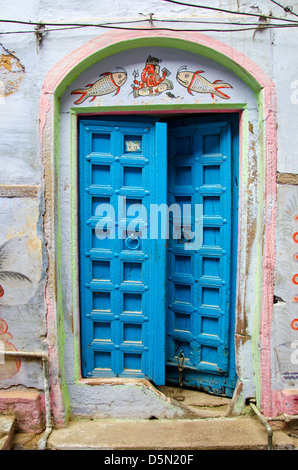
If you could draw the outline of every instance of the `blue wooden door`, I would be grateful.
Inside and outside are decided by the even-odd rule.
[[[225,121],[218,117],[198,118],[192,123],[169,120],[169,126],[152,118],[126,118],[116,121],[111,117],[104,120],[84,119],[80,120],[79,159],[80,287],[82,364],[82,375],[93,377],[145,377],[159,385],[170,382],[231,396],[236,380],[233,344],[237,225],[237,172],[236,165],[238,148],[236,119],[230,117]],[[166,237],[156,218],[152,218],[151,207],[165,205],[179,207],[183,219],[178,224],[175,216],[170,217],[170,229]]]
[[[86,377],[143,377],[151,379],[157,384],[163,384],[165,380],[165,281],[165,266],[166,254],[164,240],[158,239],[150,240],[150,203],[159,204],[166,201],[167,183],[166,123],[138,122],[84,119],[80,123],[79,170],[80,273],[81,340],[82,346],[82,375]]]
[[[232,346],[231,324],[233,316],[232,280],[235,274],[232,270],[235,243],[238,236],[235,232],[237,216],[232,214],[232,173],[233,175],[231,123],[227,122],[212,122],[203,124],[173,126],[169,133],[168,205],[178,204],[181,208],[190,206],[185,235],[179,226],[180,234],[175,234],[175,225],[172,231],[173,235],[168,243],[168,304],[166,334],[166,360],[168,381],[202,389],[218,394],[231,395],[235,384],[235,369],[231,352]],[[201,230],[197,231],[198,244],[193,243],[194,223],[198,217],[201,221]],[[196,214],[195,207],[202,208]]]

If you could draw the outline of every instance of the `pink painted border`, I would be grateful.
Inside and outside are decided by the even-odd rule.
[[[57,87],[70,71],[85,59],[100,50],[121,42],[125,42],[136,39],[154,38],[180,39],[192,43],[196,43],[209,49],[212,49],[229,58],[236,64],[243,68],[259,83],[262,88],[268,87],[275,88],[272,80],[266,75],[264,71],[249,58],[240,52],[221,42],[205,34],[199,33],[191,33],[183,32],[174,34],[171,32],[139,31],[135,32],[133,31],[117,32],[111,31],[93,39],[76,49],[62,59],[50,70],[45,79],[43,89],[43,93],[54,93]]]
[[[162,38],[185,41],[212,49],[230,59],[254,78],[262,90],[264,109],[266,113],[265,143],[264,147],[266,172],[265,177],[265,232],[263,266],[263,279],[260,336],[261,349],[260,353],[261,363],[261,408],[268,417],[278,413],[279,405],[274,404],[280,401],[273,397],[271,387],[271,335],[275,257],[276,200],[276,171],[277,149],[276,122],[276,106],[275,89],[273,81],[266,75],[264,71],[249,58],[240,52],[221,42],[205,34],[181,32],[177,33],[167,32],[133,31],[117,32],[111,31],[93,39],[76,49],[58,62],[49,72],[44,81],[40,105],[40,128],[43,160],[46,168],[45,173],[54,175],[54,148],[49,143],[49,139],[54,140],[54,96],[57,88],[72,70],[85,59],[101,50],[121,42],[126,43],[135,39]],[[48,336],[57,335],[55,328],[55,297],[53,289],[47,288],[48,324]],[[45,235],[53,249],[53,230],[54,218],[50,211],[54,211],[53,202],[52,206],[48,208],[45,224]],[[59,405],[56,413],[57,417],[63,415],[61,400],[58,400]],[[58,369],[58,361],[57,354],[52,346],[53,361]],[[57,382],[54,382],[54,390],[59,394]],[[51,168],[47,167],[51,158]],[[53,184],[48,181],[46,184]]]
[[[277,187],[276,183],[277,165],[277,134],[276,111],[276,100],[275,87],[264,87],[264,108],[266,115],[265,144],[265,196],[264,227],[265,225],[264,240],[263,271],[262,302],[260,328],[261,362],[260,374],[261,384],[261,406],[263,413],[267,416],[277,416],[280,412],[277,401],[273,399],[273,392],[271,382],[271,342],[273,303],[274,278],[276,257],[275,248],[275,240],[277,209]],[[275,391],[274,395],[282,395],[282,391]]]

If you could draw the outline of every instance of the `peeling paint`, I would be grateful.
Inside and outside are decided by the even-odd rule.
[[[0,97],[5,97],[10,95],[16,92],[19,88],[21,82],[25,73],[25,69],[18,58],[11,52],[6,49],[2,44],[0,44],[5,52],[0,55]]]
[[[298,176],[297,174],[287,173],[277,173],[277,183],[282,184],[294,185],[298,185]]]
[[[41,188],[40,185],[6,185],[0,184],[0,197],[16,198],[25,197],[23,198],[32,197],[34,198],[39,196]]]

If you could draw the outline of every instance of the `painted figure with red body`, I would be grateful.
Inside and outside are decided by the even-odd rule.
[[[158,95],[164,91],[168,89],[172,89],[173,87],[172,82],[166,79],[171,73],[168,69],[164,67],[161,71],[163,75],[160,75],[160,68],[159,64],[161,60],[150,55],[147,59],[146,64],[142,72],[140,81],[136,79],[139,75],[139,71],[134,71],[133,75],[134,77],[134,81],[132,86],[134,93],[135,97],[141,95]]]
[[[166,68],[162,69],[162,78],[159,74],[159,70],[160,68],[158,64],[162,60],[149,56],[146,62],[146,65],[141,75],[141,81],[134,80],[134,83],[139,86],[135,88],[137,89],[143,88],[144,86],[151,87],[155,86],[161,83],[170,73]]]

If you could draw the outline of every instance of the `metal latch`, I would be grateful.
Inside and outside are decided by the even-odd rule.
[[[185,358],[183,350],[182,349],[179,353],[178,358],[178,363],[177,368],[178,366],[179,380],[179,386],[182,387],[183,385],[183,380],[182,373],[183,371]]]

